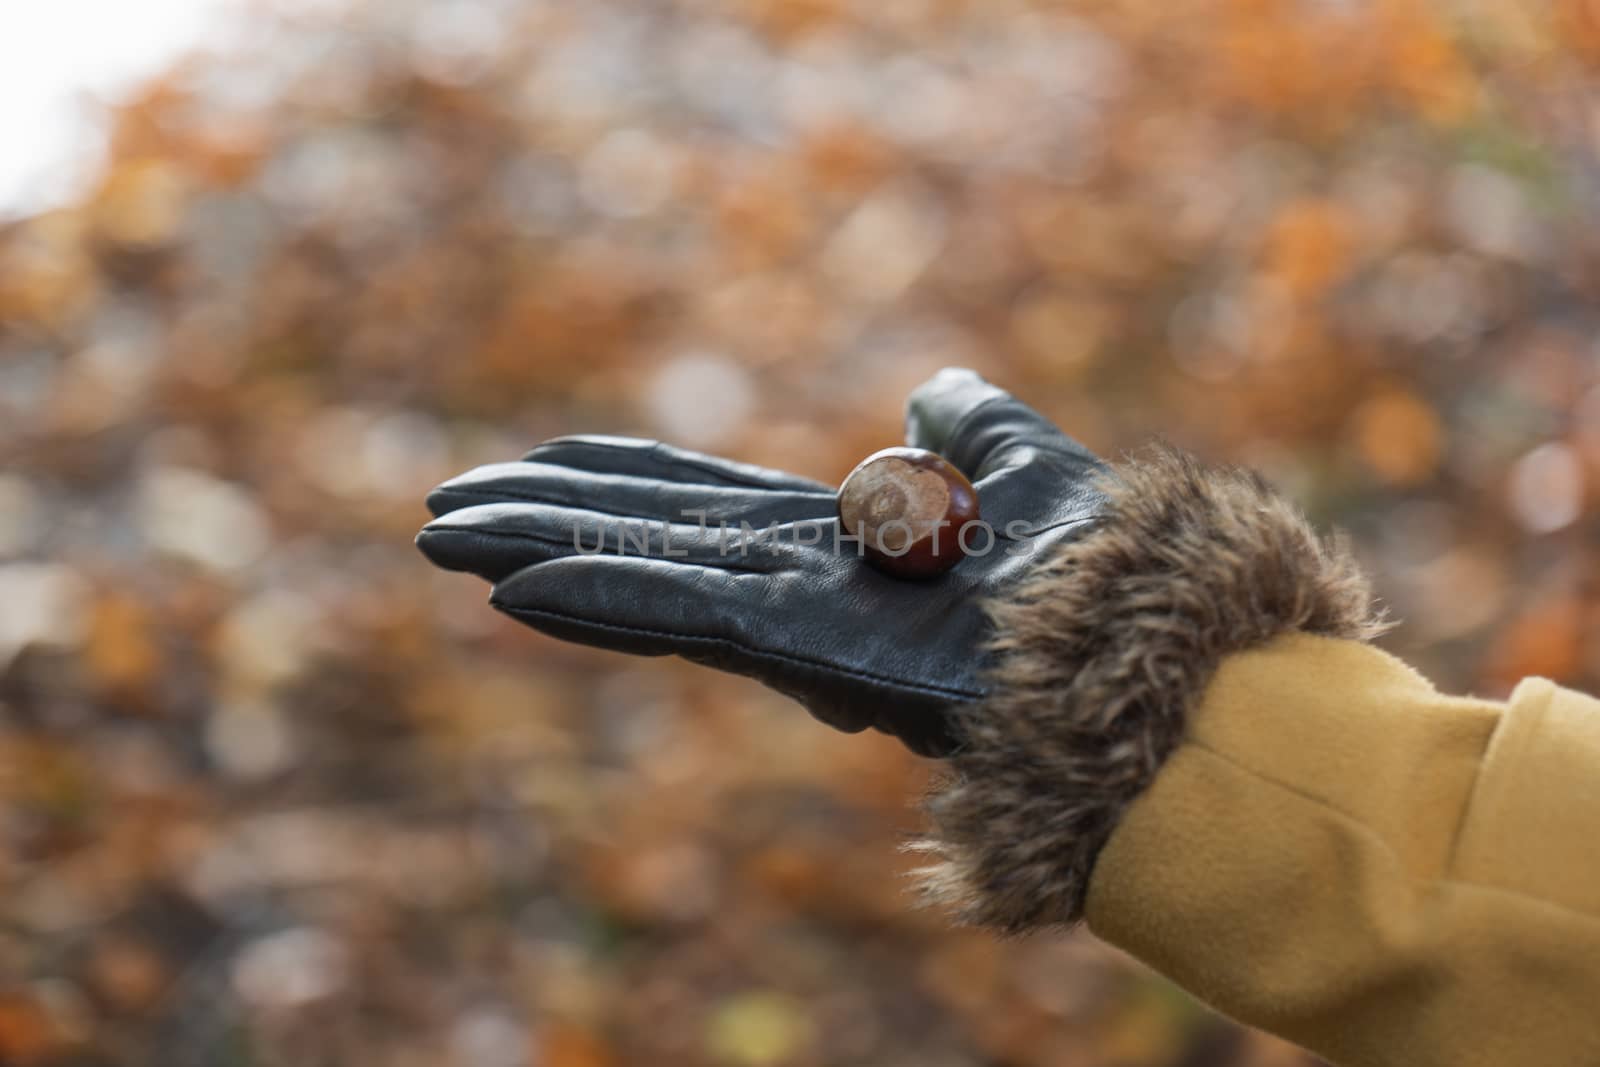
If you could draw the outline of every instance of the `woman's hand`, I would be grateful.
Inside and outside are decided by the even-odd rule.
[[[852,732],[875,726],[925,755],[948,755],[960,742],[946,711],[984,696],[986,601],[1015,583],[1043,553],[1083,532],[1102,506],[1102,462],[1034,411],[969,371],[949,368],[916,389],[908,401],[907,444],[943,454],[974,482],[986,528],[968,532],[968,555],[954,571],[929,581],[896,580],[870,568],[838,521],[833,488],[807,479],[636,439],[582,436],[551,440],[516,462],[479,467],[438,487],[427,501],[436,518],[418,536],[420,550],[441,567],[473,572],[494,583],[491,605],[535,629],[567,640],[643,655],[672,655],[756,679],[794,698],[828,725]]]

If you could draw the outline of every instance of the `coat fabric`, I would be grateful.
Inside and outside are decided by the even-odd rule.
[[[1405,663],[1366,643],[1385,625],[1344,541],[1322,536],[1249,471],[1209,469],[1168,448],[1119,467],[1103,524],[1047,562],[994,614],[997,632],[991,696],[964,716],[965,745],[930,798],[924,890],[964,920],[1011,934],[1081,922],[1228,1015],[1301,1044],[1342,1067],[1600,1066],[1600,702],[1538,678],[1523,682],[1507,702],[1445,696]]]
[[[1444,696],[1403,662],[1359,642],[1294,635],[1225,659],[1191,719],[1187,735],[1145,793],[1132,804],[1097,861],[1088,896],[1088,926],[1224,1012],[1300,1044],[1345,1067],[1450,1067],[1600,1064],[1600,702],[1538,678],[1526,681],[1503,703]]]

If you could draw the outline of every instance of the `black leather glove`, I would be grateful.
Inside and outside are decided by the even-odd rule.
[[[960,741],[944,710],[982,699],[988,599],[1011,586],[1054,546],[1082,533],[1104,503],[1094,483],[1104,468],[1100,460],[1032,410],[970,371],[948,368],[915,390],[908,403],[907,443],[941,453],[974,481],[983,518],[997,538],[988,552],[982,530],[965,541],[974,552],[947,575],[915,583],[883,575],[858,557],[856,543],[839,537],[835,488],[800,477],[635,439],[586,436],[555,439],[532,450],[522,461],[483,466],[441,485],[427,500],[436,517],[417,538],[420,549],[440,567],[474,572],[494,583],[491,605],[538,630],[567,640],[643,655],[677,654],[697,663],[751,676],[799,701],[817,718],[846,732],[876,727],[925,755],[947,755]],[[741,522],[766,538],[741,536]]]

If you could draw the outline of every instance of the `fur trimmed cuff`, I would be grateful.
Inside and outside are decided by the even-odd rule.
[[[967,742],[950,760],[952,775],[928,797],[931,834],[912,848],[934,855],[936,863],[917,872],[926,894],[967,922],[1011,933],[1081,920],[1094,861],[1130,803],[1147,787],[1184,734],[1187,718],[1223,657],[1292,631],[1368,640],[1386,627],[1344,537],[1320,538],[1301,513],[1250,470],[1207,468],[1175,449],[1159,446],[1123,465],[1103,487],[1109,502],[1097,527],[1041,563],[1012,595],[991,609],[997,632],[990,698],[960,716]]]

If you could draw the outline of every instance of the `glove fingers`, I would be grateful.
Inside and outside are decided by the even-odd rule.
[[[497,585],[491,597],[492,606],[529,626],[557,638],[626,653],[649,655],[675,654],[713,668],[752,677],[805,701],[808,677],[823,666],[772,646],[774,635],[766,632],[774,619],[781,628],[788,616],[780,601],[783,593],[770,575],[734,572],[717,568],[634,557],[595,556],[562,559],[520,570]],[[849,733],[873,726],[873,715],[846,707],[812,709],[826,724]]]
[[[567,640],[623,652],[649,655],[674,654],[732,673],[760,675],[760,658],[769,655],[751,643],[759,620],[752,617],[752,606],[766,606],[771,594],[769,577],[674,561],[636,557],[596,556],[564,558],[522,569],[496,584],[490,605],[536,629]]]
[[[833,487],[790,473],[738,462],[645,439],[600,435],[576,435],[552,439],[530,450],[523,460],[557,465],[598,473],[620,474],[692,485],[710,485],[814,493],[834,493]]]
[[[480,504],[522,502],[581,508],[623,517],[691,524],[748,523],[754,526],[833,516],[837,507],[834,492],[767,489],[688,484],[628,475],[589,472],[543,462],[508,462],[480,466],[440,485],[428,496],[428,507],[437,516]]]
[[[975,482],[985,477],[1024,464],[1043,452],[1068,456],[1081,463],[1100,467],[1099,459],[1040,414],[970,370],[948,367],[915,389],[908,400],[906,424],[907,444],[941,453]]]
[[[654,558],[671,565],[682,563],[732,571],[764,572],[777,569],[794,550],[792,544],[776,538],[752,544],[733,529],[726,537],[716,528],[619,517],[583,509],[520,503],[483,504],[451,512],[426,525],[416,539],[419,548],[433,563],[445,569],[471,572],[494,583],[526,567],[574,556]]]

